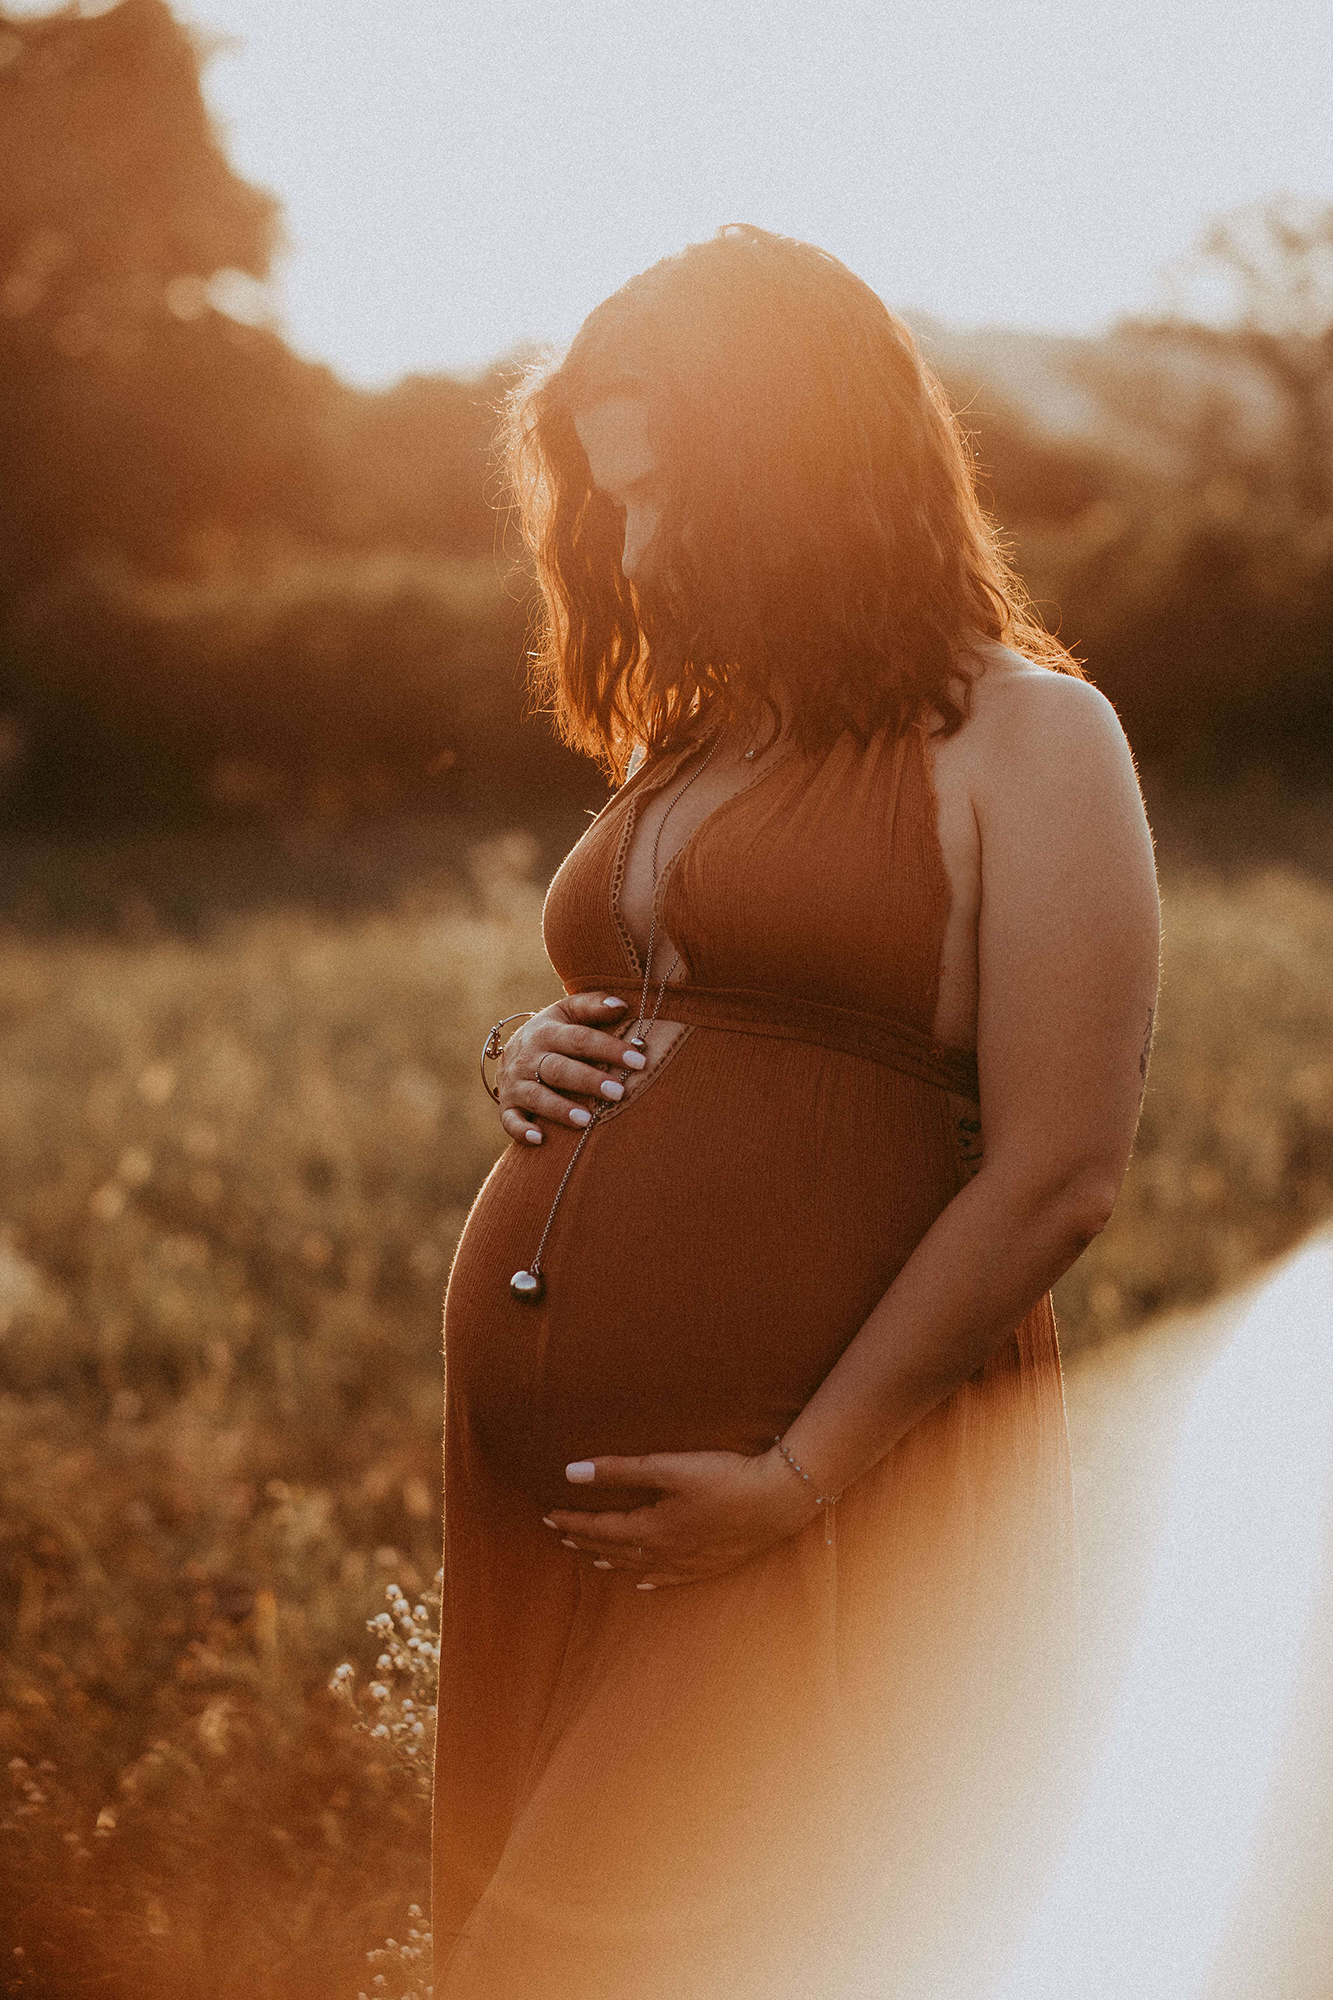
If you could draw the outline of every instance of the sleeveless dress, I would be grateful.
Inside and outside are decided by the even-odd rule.
[[[640,1593],[631,1572],[597,1571],[541,1523],[545,1510],[618,1504],[562,1477],[575,1457],[671,1450],[762,1451],[793,1420],[980,1156],[973,1059],[930,1042],[949,894],[922,731],[859,743],[847,734],[822,758],[783,753],[696,827],[658,881],[659,924],[682,957],[660,1017],[687,1023],[655,1068],[598,1120],[566,1187],[542,1260],[546,1294],[538,1305],[513,1299],[508,1279],[531,1260],[578,1133],[551,1129],[540,1149],[512,1143],[484,1183],[460,1240],[445,1299],[445,1542],[434,1826],[435,1994],[456,2000],[816,2000],[985,1994],[1020,1936],[1055,1837],[1072,1667],[1077,1572],[1060,1366],[1050,1299],[1042,1299],[988,1361],[808,1529],[733,1573],[698,1584]],[[544,909],[544,942],[567,991],[603,987],[635,1004],[642,967],[617,905],[622,868],[640,804],[685,766],[685,750],[651,759],[610,801],[556,873]]]

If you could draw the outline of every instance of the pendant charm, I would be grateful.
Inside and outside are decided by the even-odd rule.
[[[511,1292],[516,1299],[526,1303],[538,1303],[545,1294],[545,1281],[541,1274],[528,1268],[515,1272],[510,1281]]]

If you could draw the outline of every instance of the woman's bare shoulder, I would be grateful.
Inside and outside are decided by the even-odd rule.
[[[1077,725],[1075,717],[1097,718],[1102,727],[1109,725],[1121,731],[1113,706],[1091,681],[1035,663],[998,641],[977,648],[978,669],[972,679],[971,718],[984,726],[1003,727],[1039,722],[1058,726],[1062,717]]]
[[[973,678],[970,715],[957,734],[960,764],[966,766],[968,783],[978,807],[986,794],[1022,787],[1066,792],[1072,783],[1099,787],[1108,781],[1116,791],[1128,784],[1136,800],[1138,793],[1131,752],[1113,706],[1090,681],[1034,663],[999,643],[978,648],[980,668]]]

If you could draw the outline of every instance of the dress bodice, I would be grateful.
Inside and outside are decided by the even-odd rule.
[[[895,738],[882,732],[864,746],[845,733],[825,756],[812,759],[790,749],[707,815],[664,868],[656,890],[659,925],[682,955],[675,977],[688,984],[775,994],[898,1019],[928,1035],[933,1023],[950,890],[936,834],[934,796],[923,732],[914,727]],[[547,895],[543,921],[546,948],[559,977],[571,989],[590,974],[641,976],[643,967],[618,907],[624,861],[643,799],[670,781],[691,752],[687,749],[650,760],[613,798],[560,866]],[[669,952],[652,968],[659,978],[670,960]]]

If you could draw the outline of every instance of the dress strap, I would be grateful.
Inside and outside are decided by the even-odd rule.
[[[685,1025],[805,1042],[867,1059],[979,1104],[977,1066],[974,1052],[941,1045],[906,1020],[840,1008],[802,997],[738,988],[711,988],[680,981],[663,996],[663,1018]],[[615,991],[625,980],[623,972],[581,975],[565,983],[567,992]]]

